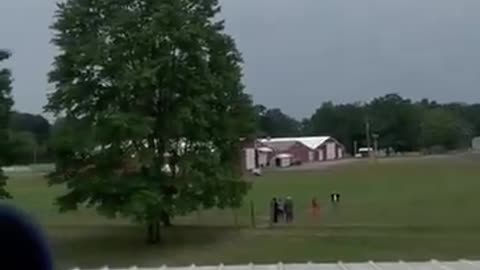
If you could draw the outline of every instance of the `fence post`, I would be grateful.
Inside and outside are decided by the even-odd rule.
[[[255,212],[254,203],[252,200],[250,203],[250,208],[251,224],[252,228],[255,228],[256,227],[255,216]]]

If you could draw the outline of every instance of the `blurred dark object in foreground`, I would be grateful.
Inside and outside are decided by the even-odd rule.
[[[39,229],[25,215],[6,205],[0,205],[0,265],[0,269],[17,270],[53,270],[53,265],[48,246]]]

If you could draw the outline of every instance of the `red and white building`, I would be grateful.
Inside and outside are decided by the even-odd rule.
[[[302,137],[278,138],[260,139],[244,148],[245,170],[253,170],[260,167],[266,167],[270,166],[277,167],[287,167],[294,164],[335,160],[344,158],[345,154],[345,148],[342,144],[332,137],[328,136],[317,136],[313,137]]]

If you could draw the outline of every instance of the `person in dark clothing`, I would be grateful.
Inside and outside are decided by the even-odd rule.
[[[280,221],[280,220],[284,221],[285,219],[285,203],[284,199],[278,197],[277,202],[278,207],[277,205],[278,220]]]
[[[278,202],[276,198],[274,198],[276,197],[272,198],[270,206],[271,210],[271,217],[272,223],[278,223]]]

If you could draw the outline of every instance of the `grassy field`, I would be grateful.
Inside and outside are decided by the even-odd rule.
[[[205,211],[176,219],[177,226],[164,231],[164,241],[161,246],[145,246],[143,228],[132,225],[127,220],[107,220],[86,209],[74,213],[58,214],[53,205],[53,198],[65,190],[61,187],[47,187],[45,180],[38,175],[20,174],[12,177],[8,187],[15,198],[11,203],[32,215],[46,231],[59,269],[66,269],[77,266],[90,268],[104,266],[117,267],[134,265],[145,266],[200,264],[237,263],[259,263],[316,261],[406,260],[480,258],[480,159],[456,158],[443,159],[394,161],[371,164],[362,162],[320,171],[272,172],[253,179],[254,185],[245,203],[254,202],[257,229],[249,228],[250,220],[248,207],[237,210],[239,228],[235,228],[233,210]],[[268,203],[272,196],[293,196],[297,220],[295,224],[267,229]],[[312,219],[309,215],[309,202],[314,195],[321,201],[322,214],[320,218]],[[342,194],[342,204],[335,210],[329,204],[329,195],[333,190]]]

